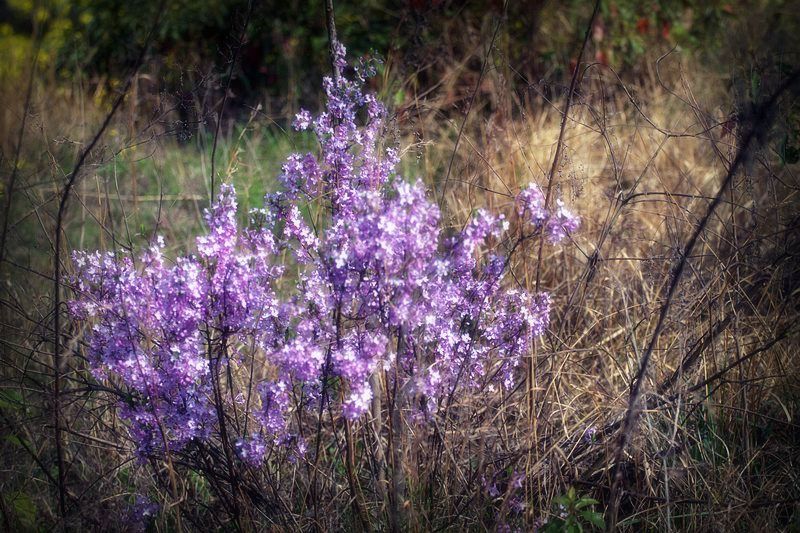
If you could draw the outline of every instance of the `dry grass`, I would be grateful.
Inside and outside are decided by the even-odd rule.
[[[689,236],[713,199],[738,149],[744,124],[731,131],[728,112],[734,105],[729,95],[698,90],[681,74],[674,58],[659,65],[678,86],[674,90],[653,76],[637,88],[637,102],[608,68],[588,67],[567,130],[564,155],[553,184],[557,195],[583,215],[583,226],[569,246],[545,249],[540,276],[543,289],[551,291],[556,301],[551,330],[533,351],[527,392],[475,409],[470,431],[448,435],[454,464],[468,464],[477,442],[489,448],[479,452],[528,473],[526,489],[536,515],[572,484],[608,503],[613,458],[632,380],[650,338],[676,263]],[[797,167],[779,166],[767,147],[760,148],[734,180],[692,254],[653,354],[645,386],[646,407],[624,458],[620,527],[690,530],[746,529],[758,530],[796,527],[797,489],[797,291]],[[487,90],[497,98],[468,117],[453,176],[446,187],[447,208],[454,222],[463,221],[475,206],[489,205],[507,209],[520,187],[532,181],[545,186],[557,139],[563,101],[548,102],[536,97],[535,114],[505,89],[502,68],[487,75]],[[425,146],[422,158],[433,189],[440,190],[458,121],[442,121],[440,105],[423,105],[416,128],[437,141]],[[513,278],[528,289],[535,288],[538,249],[531,247],[516,257]],[[581,439],[588,427],[598,431],[591,443]],[[697,104],[698,93],[718,106]]]
[[[615,454],[631,386],[686,241],[717,192],[748,125],[728,121],[735,102],[716,83],[678,73],[697,71],[672,56],[634,85],[623,86],[611,70],[595,64],[585,70],[567,126],[563,154],[553,181],[554,193],[582,215],[582,228],[566,246],[545,246],[541,262],[534,243],[515,253],[509,282],[552,292],[554,303],[551,329],[531,350],[526,378],[515,392],[501,397],[488,391],[463,399],[433,426],[406,419],[401,459],[407,483],[406,506],[409,529],[492,530],[505,521],[525,529],[551,516],[552,500],[574,486],[609,506]],[[797,369],[799,264],[797,167],[781,165],[766,146],[756,149],[723,198],[690,257],[651,360],[644,385],[643,410],[619,468],[622,485],[618,527],[629,530],[780,530],[798,527],[799,390]],[[50,300],[45,284],[55,196],[72,159],[105,110],[79,89],[72,93],[36,92],[26,136],[2,282],[3,382],[2,505],[7,527],[20,518],[34,487],[38,526],[56,523],[49,402],[52,354],[48,352]],[[409,101],[397,112],[397,134],[405,147],[404,173],[422,175],[441,202],[447,222],[457,227],[480,205],[510,212],[515,192],[531,181],[545,186],[558,135],[564,98],[547,101],[536,84],[521,92],[515,70],[496,51],[483,77],[467,67],[469,58],[438,63],[440,84],[426,94],[414,93],[413,76],[404,78],[388,64],[386,86],[405,86]],[[76,192],[68,233],[70,247],[127,248],[146,242],[155,225],[178,248],[197,230],[207,192],[208,150],[202,130],[192,142],[178,147],[169,136],[172,112],[145,121],[134,94]],[[100,527],[104,514],[118,511],[136,489],[160,490],[167,508],[157,527],[169,529],[176,508],[195,520],[207,520],[216,505],[208,473],[184,473],[182,499],[168,492],[164,467],[130,462],[130,445],[103,391],[86,389],[86,363],[79,357],[82,331],[73,331],[69,352],[66,450],[77,522]],[[340,426],[330,423],[322,456],[324,512],[315,524],[299,494],[307,469],[275,458],[276,471],[260,475],[279,486],[270,493],[290,509],[280,527],[334,529],[355,523],[342,467]],[[269,188],[281,157],[300,141],[268,130],[270,121],[255,113],[245,131],[230,129],[221,158],[227,175],[253,199]],[[374,431],[364,422],[355,426],[357,472],[370,517],[382,521],[382,501],[375,480]],[[23,105],[11,96],[3,124],[3,154],[15,152],[14,124]],[[511,484],[512,472],[526,473],[519,490]],[[522,513],[511,508],[512,497],[527,502]],[[474,93],[476,104],[464,114]]]

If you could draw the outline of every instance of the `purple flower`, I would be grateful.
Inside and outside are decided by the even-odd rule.
[[[540,188],[536,185],[532,183],[525,188],[521,190],[516,199],[516,209],[519,216],[536,227],[540,227],[548,217],[547,213],[544,206],[545,202],[544,196]]]
[[[286,159],[279,177],[280,190],[265,197],[263,209],[251,210],[248,225],[239,224],[235,187],[223,184],[217,199],[205,212],[206,232],[196,238],[196,255],[186,251],[168,262],[162,238],[149,247],[135,264],[127,255],[75,252],[74,300],[68,306],[75,320],[91,322],[87,353],[95,377],[118,382],[131,396],[119,405],[141,457],[184,449],[192,440],[221,442],[219,413],[231,408],[251,421],[246,434],[230,436],[240,460],[259,466],[272,446],[295,447],[293,458],[303,456],[305,444],[299,437],[297,412],[303,403],[327,398],[346,419],[356,420],[368,411],[372,401],[371,375],[382,370],[403,389],[425,394],[429,410],[465,391],[514,386],[521,361],[534,337],[542,334],[549,325],[550,298],[547,293],[532,294],[504,283],[507,260],[493,245],[510,237],[506,215],[477,209],[460,232],[444,233],[439,210],[421,182],[407,182],[395,173],[400,157],[385,135],[387,111],[373,95],[363,92],[363,78],[324,81],[328,104],[316,118],[301,110],[294,122],[297,129],[313,128],[320,154],[293,154]],[[556,242],[577,229],[580,221],[559,202],[554,212],[545,211],[542,191],[531,185],[517,196],[516,211],[525,224]],[[336,43],[336,64],[344,69],[344,47]],[[231,394],[215,395],[223,379]],[[321,394],[329,386],[339,387],[338,394]],[[255,384],[239,377],[257,375]]]
[[[561,199],[556,200],[557,207],[551,211],[545,210],[545,198],[540,188],[532,183],[525,188],[521,190],[516,199],[516,210],[519,217],[537,231],[545,231],[548,239],[551,243],[561,242],[566,236],[576,231],[580,225],[580,218],[565,207]]]
[[[312,117],[309,111],[302,109],[296,114],[293,126],[296,130],[301,131],[305,130],[311,125],[312,121]]]
[[[547,223],[548,237],[551,242],[557,243],[563,240],[568,235],[576,231],[580,225],[580,220],[578,216],[574,214],[565,207],[563,202],[559,199],[557,202],[557,207],[554,213],[550,217]]]
[[[264,440],[259,434],[245,439],[238,439],[235,445],[235,449],[238,457],[244,462],[253,466],[259,466],[263,460],[267,450],[267,445]]]
[[[154,503],[147,497],[140,495],[136,495],[134,503],[128,509],[124,516],[124,523],[127,530],[137,532],[142,532],[146,531],[151,522],[156,518],[159,512],[160,508],[159,504]]]

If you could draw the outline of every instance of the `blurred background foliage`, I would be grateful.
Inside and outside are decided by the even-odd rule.
[[[242,122],[256,109],[284,128],[300,106],[316,108],[321,97],[318,80],[329,72],[324,11],[320,0],[138,0],[0,0],[0,86],[4,89],[26,87],[31,64],[46,87],[81,93],[101,107],[110,105],[110,95],[124,81],[163,3],[164,9],[135,88],[141,118],[172,112],[170,130],[180,143],[202,132],[203,126],[213,122],[227,87],[225,121]],[[408,0],[397,2],[367,0],[335,2],[339,36],[354,57],[373,53],[386,60],[382,75],[372,81],[374,91],[401,112],[438,89],[436,108],[446,117],[459,112],[474,89],[493,27],[500,21],[504,27],[493,47],[495,66],[505,71],[507,86],[527,102],[538,99],[542,105],[562,95],[576,62],[576,55],[595,2],[587,0],[520,0],[516,1]],[[612,69],[624,84],[655,83],[657,59],[673,51],[703,66],[709,76],[723,79],[740,102],[757,101],[792,65],[800,33],[792,0],[751,0],[733,3],[722,0],[604,0],[591,32],[590,46],[585,59]],[[793,125],[787,124],[783,151],[790,160],[800,153]],[[0,133],[7,138],[13,135],[16,117],[0,117]],[[491,98],[494,89],[478,89]]]
[[[367,1],[335,3],[340,38],[357,56],[375,49],[417,81],[421,90],[438,80],[433,70],[423,68],[436,63],[436,58],[462,57],[463,35],[479,31],[506,10],[505,52],[511,64],[518,66],[522,83],[567,76],[585,23],[593,7],[589,0],[544,1],[539,0],[510,1],[506,7],[501,1],[409,0],[402,2]],[[95,84],[107,78],[122,78],[135,56],[161,4],[160,0],[125,1],[115,0],[1,0],[0,9],[0,53],[5,59],[0,65],[0,76],[21,77],[39,38],[39,67],[56,79],[69,81],[80,75]],[[602,3],[601,13],[592,34],[594,60],[615,67],[626,77],[641,75],[642,55],[678,46],[692,53],[717,54],[727,27],[758,6],[714,0],[615,0]],[[317,0],[268,0],[251,4],[253,10],[236,75],[235,92],[246,97],[265,92],[273,98],[287,98],[293,102],[315,97],[317,81],[327,70],[327,41],[321,2]],[[191,82],[187,70],[201,77],[229,62],[250,3],[242,0],[180,0],[166,3],[164,18],[152,45],[154,64],[167,90],[177,90]]]
[[[330,71],[323,3],[319,0],[140,0],[0,0],[0,97],[8,104],[0,117],[0,151],[12,155],[24,104],[24,88],[33,86],[47,118],[81,111],[81,136],[93,121],[85,115],[107,111],[146,40],[149,51],[132,87],[125,131],[132,144],[145,140],[140,133],[173,139],[178,145],[194,140],[203,148],[220,115],[228,133],[254,120],[284,130],[299,107],[319,108],[321,93],[319,80]],[[476,89],[481,95],[478,115],[488,117],[502,106],[500,95],[508,92],[520,103],[504,111],[507,118],[549,106],[565,94],[594,2],[589,0],[491,0],[471,1],[455,0],[335,1],[338,34],[353,56],[376,55],[385,60],[379,76],[370,81],[373,90],[398,113],[401,130],[425,112],[434,112],[440,120],[459,120]],[[602,0],[584,59],[591,77],[611,75],[636,96],[659,84],[679,88],[684,68],[691,69],[694,81],[706,80],[708,105],[733,119],[746,117],[752,105],[771,92],[797,62],[800,29],[793,0]],[[782,126],[772,145],[786,163],[800,160],[800,114],[793,108],[779,118]],[[67,167],[75,153],[77,129],[63,128],[48,149]],[[499,77],[482,77],[483,60],[489,56]],[[147,38],[158,12],[162,14],[153,37]],[[502,27],[487,56],[493,29]],[[657,70],[663,56],[671,66]],[[68,124],[68,120],[47,120],[47,124]],[[0,157],[0,168],[11,159]]]

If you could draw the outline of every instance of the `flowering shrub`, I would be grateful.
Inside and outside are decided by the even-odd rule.
[[[97,379],[113,381],[125,392],[120,406],[141,457],[179,451],[194,443],[221,443],[248,463],[258,465],[271,447],[292,445],[299,454],[305,450],[294,413],[305,405],[330,405],[349,421],[359,419],[370,407],[373,394],[369,377],[384,370],[393,387],[430,415],[449,403],[463,389],[513,386],[516,370],[532,338],[547,328],[550,303],[547,293],[532,294],[503,282],[509,259],[495,251],[501,239],[514,243],[543,234],[556,243],[578,228],[578,219],[559,202],[555,210],[547,211],[541,190],[532,185],[516,198],[514,231],[504,215],[477,210],[460,232],[450,235],[442,229],[439,210],[420,182],[408,183],[394,173],[400,156],[394,147],[385,146],[386,108],[362,88],[371,66],[361,64],[352,79],[324,79],[327,107],[317,118],[302,110],[293,124],[298,130],[312,129],[320,145],[319,154],[293,154],[286,161],[280,176],[281,190],[266,197],[263,209],[251,211],[247,226],[238,225],[235,188],[223,185],[217,200],[206,213],[207,234],[196,238],[196,252],[167,261],[160,239],[137,261],[110,253],[74,253],[76,298],[69,306],[74,319],[94,322],[88,342],[89,357]],[[344,70],[344,48],[338,44],[336,62]]]

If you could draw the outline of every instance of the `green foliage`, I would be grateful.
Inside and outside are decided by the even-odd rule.
[[[36,54],[38,71],[52,73],[63,81],[88,78],[91,83],[104,79],[114,82],[124,79],[148,36],[162,4],[164,8],[157,30],[149,42],[151,57],[144,70],[159,80],[160,89],[172,92],[197,90],[197,83],[205,83],[215,90],[221,89],[220,78],[225,80],[249,9],[247,0],[208,0],[164,2],[157,0],[130,2],[119,0],[53,0],[40,7],[29,0],[14,0],[6,5],[0,3],[0,55],[8,59],[0,64],[0,78],[20,79]],[[240,95],[260,94],[264,91],[275,97],[287,97],[290,101],[317,100],[316,81],[329,70],[328,46],[323,4],[312,0],[265,1],[252,3],[252,10],[233,74],[233,91]],[[362,3],[335,3],[340,38],[355,56],[373,49],[388,50],[394,34],[395,18],[380,2],[373,0]]]
[[[32,0],[12,0],[5,9],[6,21],[0,24],[0,53],[13,60],[0,64],[0,73],[17,73],[32,58],[34,32],[42,36],[39,65],[54,68],[65,79],[79,75],[122,77],[136,56],[162,4],[159,0],[126,1],[118,0],[54,0],[36,8]],[[592,34],[594,60],[635,70],[637,61],[650,50],[662,52],[675,44],[690,50],[713,52],[719,48],[720,35],[732,21],[745,15],[744,6],[723,1],[673,0],[615,0],[603,3]],[[322,3],[312,0],[262,1],[254,4],[236,71],[239,89],[248,92],[266,88],[271,94],[292,97],[328,71],[327,38]],[[335,2],[339,37],[356,56],[374,49],[385,52],[402,47],[401,69],[416,69],[419,58],[451,41],[464,29],[464,23],[475,25],[488,17],[500,17],[499,6],[489,2],[463,5],[459,2],[410,2],[399,9],[382,0],[360,2]],[[241,31],[249,3],[245,0],[182,0],[167,2],[152,48],[162,79],[177,88],[190,70],[203,77],[215,69],[225,72]],[[518,68],[554,74],[565,73],[591,12],[592,2],[572,0],[551,4],[536,0],[511,3],[507,9],[508,55]]]
[[[633,65],[652,45],[678,45],[691,50],[714,48],[718,45],[720,33],[736,15],[736,11],[729,2],[720,1],[702,2],[683,0],[655,0],[648,2],[628,0],[619,0],[604,5],[603,12],[611,29],[610,46],[628,66]]]
[[[69,14],[70,4],[69,0],[52,0],[43,5],[30,0],[12,0],[6,3],[0,3],[0,57],[4,57],[0,64],[0,79],[17,80],[31,63],[35,54],[40,69],[46,69],[54,65],[58,55],[65,45],[74,27],[73,21]]]
[[[203,474],[194,470],[189,470],[187,474],[188,480],[188,486],[193,493],[199,500],[205,503],[211,501],[212,495],[208,482]]]
[[[25,404],[24,404],[22,395],[19,391],[11,389],[0,390],[0,410],[15,411],[23,409]]]
[[[37,531],[37,509],[35,504],[31,497],[26,493],[20,491],[2,496],[11,508],[10,510],[13,514],[11,521],[19,531]]]
[[[566,494],[553,499],[555,517],[550,519],[541,529],[544,533],[576,533],[594,529],[601,530],[605,529],[605,521],[602,513],[594,510],[594,506],[600,502],[596,500],[585,496],[579,496],[574,487],[570,487]]]
[[[715,53],[719,51],[720,35],[728,24],[743,13],[739,7],[731,7],[731,3],[718,0],[708,1],[684,0],[615,0],[601,3],[601,9],[592,32],[591,40],[594,47],[594,56],[586,59],[610,65],[617,70],[637,72],[643,66],[642,59],[650,61],[676,45],[691,52]],[[570,26],[576,33],[572,37],[568,53],[574,53],[575,43],[582,35],[591,11],[591,3],[574,0],[558,7],[566,16]]]

